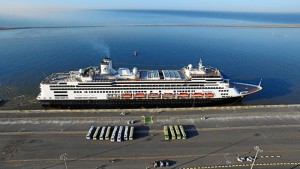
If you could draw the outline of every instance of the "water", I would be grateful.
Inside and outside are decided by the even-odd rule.
[[[260,23],[291,24],[300,23],[298,14],[254,14],[201,12],[159,11],[82,11],[66,13],[57,21],[53,20],[54,15],[48,15],[49,20],[43,21],[39,18],[23,20],[15,16],[0,16],[0,22],[7,26],[85,26],[117,24],[121,26],[111,27],[38,28],[0,31],[0,97],[8,100],[0,109],[16,109],[39,108],[35,99],[39,92],[39,83],[46,76],[54,72],[65,72],[98,64],[105,55],[109,55],[113,60],[115,67],[133,67],[157,69],[163,68],[178,69],[190,63],[196,64],[201,57],[205,65],[210,65],[218,68],[233,81],[258,84],[262,77],[262,91],[245,98],[241,104],[251,105],[262,104],[292,104],[300,102],[300,89],[298,85],[300,81],[298,74],[300,67],[300,28],[220,27],[182,26],[122,26],[126,24],[159,24],[174,23],[179,24],[198,23]],[[134,50],[139,51],[139,56],[131,56]],[[9,20],[10,17],[15,19]]]

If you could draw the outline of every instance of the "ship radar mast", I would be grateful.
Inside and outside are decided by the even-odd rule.
[[[203,65],[202,59],[200,57],[198,66],[200,71],[203,71],[204,66]]]

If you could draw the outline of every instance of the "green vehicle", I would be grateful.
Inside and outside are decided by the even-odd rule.
[[[181,137],[182,139],[181,134],[179,130],[178,125],[174,125],[174,127],[177,139],[181,139]]]
[[[168,126],[164,126],[163,129],[164,134],[164,138],[165,140],[169,140],[169,135]]]

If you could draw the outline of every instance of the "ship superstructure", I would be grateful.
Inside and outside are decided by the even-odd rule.
[[[261,85],[256,85],[230,82],[229,79],[224,79],[222,75],[218,69],[211,67],[203,66],[201,59],[195,68],[191,64],[179,70],[138,70],[137,66],[132,69],[122,68],[114,69],[111,58],[104,58],[100,65],[66,73],[54,73],[43,80],[40,85],[41,92],[37,98],[44,106],[67,108],[130,108],[153,107],[191,107],[216,105],[232,103],[238,101],[245,96],[256,92],[262,89]]]

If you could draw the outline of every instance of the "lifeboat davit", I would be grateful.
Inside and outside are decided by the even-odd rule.
[[[214,94],[212,93],[205,93],[205,97],[214,97]]]
[[[139,98],[144,98],[146,95],[143,93],[138,93],[134,95],[134,97]]]
[[[203,93],[194,93],[193,92],[192,97],[203,97]]]
[[[187,93],[182,93],[178,94],[178,97],[189,97],[189,94]]]
[[[129,93],[125,93],[121,95],[123,99],[124,98],[131,98],[132,96],[133,95]]]

